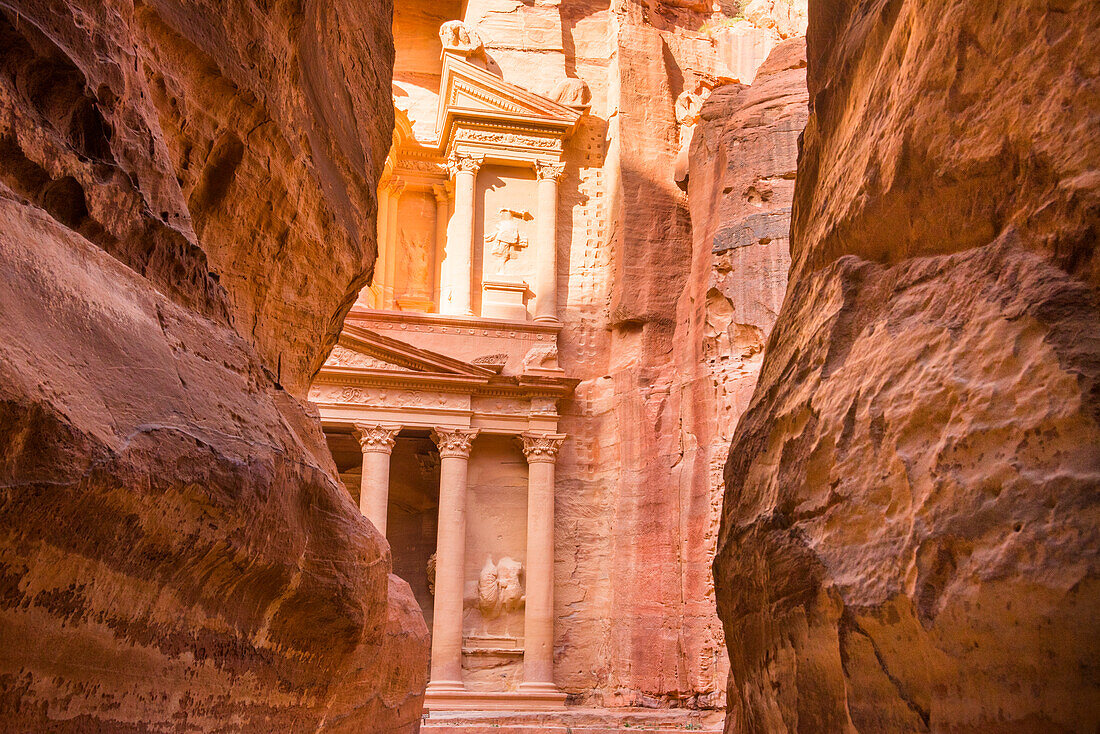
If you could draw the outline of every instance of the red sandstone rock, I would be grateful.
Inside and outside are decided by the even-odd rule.
[[[732,280],[713,283],[719,295],[753,307],[737,317],[751,327],[742,334],[724,309],[722,326],[714,328],[692,317],[711,291],[709,221],[701,234],[693,234],[695,212],[673,176],[685,134],[677,118],[677,100],[726,74],[725,58],[702,26],[708,16],[662,4],[669,12],[650,11],[640,2],[618,3],[607,13],[596,0],[564,2],[561,25],[571,33],[579,71],[593,91],[592,113],[573,140],[583,166],[579,184],[566,180],[559,220],[573,222],[574,242],[558,256],[570,262],[560,360],[569,375],[582,378],[573,398],[563,406],[562,430],[569,435],[559,459],[556,675],[560,685],[579,701],[590,705],[709,708],[722,707],[726,662],[713,600],[710,564],[716,543],[721,487],[720,468],[736,418],[746,406],[760,358],[760,343],[778,308],[786,265],[782,244],[754,246],[745,268],[761,281],[740,292]],[[746,187],[755,176],[792,175],[795,165],[794,135],[784,135],[789,151],[772,159],[768,127],[795,111],[805,117],[804,80],[800,99],[789,80],[771,88],[781,99],[753,98],[740,122],[755,151],[743,173]],[[722,392],[701,362],[704,349],[718,362],[724,353],[745,370],[739,387]],[[728,213],[730,223],[756,209],[746,203],[744,211]],[[790,202],[791,183],[772,200]],[[702,194],[716,197],[722,194],[703,183]],[[697,161],[692,186],[697,171],[715,160]],[[753,115],[765,117],[757,134]],[[741,158],[728,154],[731,170]],[[697,214],[708,221],[706,203]],[[749,340],[731,347],[729,338]]]
[[[374,185],[389,141],[391,47],[388,3],[321,2],[302,9],[237,2],[26,2],[0,11],[0,442],[0,721],[5,730],[241,729],[259,731],[338,729],[414,731],[426,672],[426,629],[405,585],[389,577],[389,549],[339,485],[316,419],[301,401],[374,259]]]
[[[1100,321],[1096,240],[1100,209],[1100,88],[1100,6],[1086,1],[986,3],[973,0],[846,2],[826,0],[813,5],[809,37],[810,117],[796,183],[790,288],[770,339],[753,402],[738,428],[726,469],[727,489],[715,576],[731,661],[727,732],[815,731],[1092,732],[1100,722],[1100,692],[1093,668],[1100,655],[1098,556],[1100,511]]]
[[[690,274],[678,301],[676,330],[673,341],[674,371],[670,402],[679,415],[672,432],[680,451],[668,469],[689,519],[682,556],[685,596],[697,600],[691,605],[694,627],[684,643],[684,658],[689,661],[714,659],[715,679],[723,681],[727,667],[719,623],[705,602],[714,594],[709,570],[716,544],[722,492],[722,468],[735,425],[747,406],[760,368],[764,342],[773,325],[784,293],[789,262],[787,239],[797,154],[797,140],[807,118],[804,41],[799,38],[779,45],[760,69],[752,86],[730,85],[715,90],[703,108],[691,149],[689,191],[693,243]]]

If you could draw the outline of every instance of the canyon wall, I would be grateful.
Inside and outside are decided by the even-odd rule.
[[[718,709],[724,705],[725,653],[714,605],[710,565],[716,543],[721,491],[720,469],[735,420],[746,405],[759,363],[759,346],[778,309],[786,272],[785,241],[760,242],[731,255],[713,256],[715,227],[732,226],[756,212],[789,209],[798,130],[805,117],[804,72],[793,62],[793,76],[761,84],[771,92],[732,99],[741,85],[721,87],[714,93],[744,113],[725,134],[717,117],[695,124],[677,110],[685,92],[703,98],[710,87],[731,81],[722,39],[732,25],[714,25],[709,5],[703,11],[677,3],[577,0],[560,5],[565,69],[591,86],[592,106],[572,140],[561,190],[559,261],[569,265],[557,290],[563,297],[560,363],[569,375],[581,378],[573,398],[563,405],[562,430],[569,435],[558,462],[557,578],[557,680],[578,704]],[[727,184],[745,186],[743,209],[712,214],[705,203],[696,208],[677,181],[678,162],[685,160],[691,124],[725,159],[737,181],[725,181],[726,171],[702,171],[715,160],[691,162],[692,196],[716,198]],[[722,135],[735,138],[742,127],[752,153],[726,151]],[[735,364],[745,380],[736,390],[718,378]],[[745,271],[724,279],[716,260],[734,262]],[[715,314],[709,323],[699,319],[712,292]],[[749,203],[754,178],[767,193]],[[762,280],[738,292],[740,276]],[[747,310],[734,318],[726,299]],[[696,215],[707,222],[697,234],[693,229]]]
[[[1100,655],[1100,492],[1100,272],[1096,252],[1100,207],[1100,6],[1085,0],[982,2],[978,0],[820,0],[811,7],[808,47],[811,111],[799,163],[791,233],[792,270],[786,298],[767,346],[758,385],[730,449],[715,578],[730,660],[728,732],[844,731],[1093,732],[1100,723],[1100,692],[1094,664]]]
[[[390,3],[333,2],[292,5],[252,2],[26,0],[0,3],[0,443],[0,715],[5,730],[361,730],[414,731],[427,670],[427,631],[406,584],[390,574],[389,548],[343,491],[304,393],[374,262],[375,189],[392,131]]]

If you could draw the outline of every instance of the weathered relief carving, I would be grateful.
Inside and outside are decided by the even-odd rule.
[[[591,104],[591,91],[587,83],[583,79],[569,78],[563,80],[556,85],[548,97],[554,101],[565,106],[581,109],[587,109]]]
[[[523,229],[523,223],[531,218],[530,213],[503,208],[499,211],[499,217],[496,229],[490,234],[485,237],[485,243],[489,246],[491,254],[500,259],[497,273],[503,274],[509,262],[517,257],[522,250],[528,247],[528,239]]]
[[[495,564],[489,556],[480,573],[478,581],[478,595],[477,606],[484,619],[489,620],[495,619],[504,613],[517,611],[524,605],[525,599],[522,580],[523,564],[509,557],[505,557]]]
[[[434,551],[429,557],[426,566],[428,593],[434,597],[435,593],[436,569],[436,554]]]
[[[421,233],[406,234],[403,230],[400,235],[402,243],[402,251],[408,276],[405,291],[405,295],[417,298],[430,298],[432,294],[431,271],[431,255],[429,237]]]
[[[491,370],[498,374],[502,372],[508,361],[508,355],[505,353],[494,354],[486,355],[473,359],[472,364],[486,368]]]
[[[456,141],[467,142],[487,143],[505,146],[534,148],[546,150],[560,150],[560,141],[554,138],[522,134],[510,132],[498,132],[464,129],[458,131],[454,136]]]
[[[541,398],[537,397],[531,399],[531,413],[545,415],[552,414],[556,414],[557,410],[557,400],[554,398]]]
[[[405,158],[400,158],[396,167],[398,171],[408,171],[422,173],[437,174],[441,176],[446,175],[447,171],[447,166],[443,163],[431,161]]]
[[[503,366],[507,363],[508,358],[508,354],[504,353],[499,353],[497,354],[485,355],[474,359],[472,363],[476,365],[488,367]]]
[[[463,154],[454,153],[448,160],[447,166],[451,177],[455,176],[460,172],[464,172],[476,174],[480,169],[483,162],[483,157]]]
[[[418,451],[415,456],[421,474],[425,477],[432,477],[438,472],[440,464],[439,455],[433,451],[428,450],[424,451]]]
[[[329,366],[346,367],[357,367],[395,371],[402,371],[404,368],[363,353],[337,345],[333,350],[325,364]],[[315,392],[319,393],[319,389],[315,388]],[[310,399],[314,399],[313,392]]]
[[[558,369],[558,352],[556,344],[548,344],[533,347],[528,351],[523,360],[522,367],[523,371],[534,369]]]
[[[479,34],[462,21],[453,20],[445,23],[441,26],[439,35],[444,51],[455,52],[467,57],[481,53],[484,49],[484,44]]]
[[[675,105],[675,116],[679,126],[679,150],[674,165],[674,179],[681,183],[686,180],[688,168],[688,156],[702,107],[710,91],[701,85],[695,92],[685,91],[678,96]]]
[[[695,92],[685,91],[678,96],[675,105],[675,114],[677,122],[681,125],[693,125],[697,124],[702,106],[705,100],[705,95],[701,92]]]
[[[559,181],[564,173],[565,169],[565,162],[554,162],[536,161],[535,165],[537,177],[540,180],[551,179],[555,181]]]
[[[468,406],[469,397],[465,395],[409,390],[399,390],[333,385],[322,385],[318,393],[313,399],[322,402],[368,405],[389,408],[420,407],[446,409],[462,409]]]

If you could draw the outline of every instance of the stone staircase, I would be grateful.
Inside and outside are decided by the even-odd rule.
[[[575,708],[556,712],[433,712],[426,714],[422,721],[421,731],[427,734],[630,734],[637,732],[698,732],[702,734],[720,734],[723,730],[723,713],[719,711],[702,711],[682,709],[611,709]]]

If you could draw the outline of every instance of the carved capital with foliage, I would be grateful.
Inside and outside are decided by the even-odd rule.
[[[396,438],[402,426],[392,425],[373,425],[356,423],[355,432],[360,444],[363,453],[377,452],[391,454]]]
[[[448,161],[448,167],[451,177],[455,176],[460,172],[466,172],[476,175],[483,163],[484,157],[457,153],[451,155]]]
[[[479,429],[460,429],[437,428],[432,431],[432,440],[436,443],[441,458],[468,458],[470,454],[473,440],[479,433]]]
[[[558,163],[552,162],[535,161],[535,166],[538,180],[543,180],[550,179],[556,182],[560,181],[565,169],[565,162]]]
[[[523,433],[521,437],[523,444],[523,451],[529,463],[542,462],[555,463],[560,448],[567,436],[563,434],[553,434]]]

